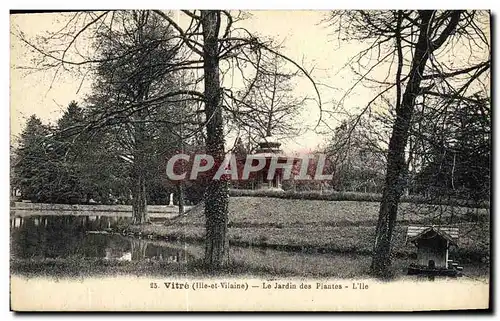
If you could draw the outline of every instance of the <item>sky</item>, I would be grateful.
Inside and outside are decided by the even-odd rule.
[[[329,111],[334,109],[336,101],[351,87],[355,80],[354,74],[345,66],[348,60],[367,46],[362,43],[338,43],[332,29],[324,20],[328,15],[328,11],[266,11],[253,11],[248,19],[238,22],[238,26],[244,27],[255,34],[272,38],[279,43],[283,43],[282,53],[301,64],[308,70],[314,67],[312,77],[319,85],[323,110]],[[35,114],[46,123],[54,123],[71,100],[81,102],[90,90],[90,81],[83,82],[81,78],[65,72],[55,79],[52,79],[53,72],[39,72],[28,74],[18,66],[32,65],[30,52],[21,43],[17,37],[11,35],[11,81],[10,85],[11,101],[11,137],[16,137],[21,131],[29,115]],[[308,152],[323,144],[331,133],[325,132],[326,127],[320,128],[321,134],[312,130],[318,122],[321,111],[315,102],[310,101],[304,108],[299,120],[308,130],[298,137],[283,141],[282,148],[287,152]],[[25,14],[23,15],[11,15],[11,31],[21,30],[29,39],[62,27],[64,21],[60,14]],[[370,90],[359,86],[345,99],[344,108],[355,109],[365,105],[374,95]],[[310,82],[303,77],[298,81],[294,92],[300,97],[316,97],[314,89]],[[322,117],[330,128],[334,128],[339,122],[340,116],[329,116],[323,112]],[[182,13],[174,16],[183,24],[188,20]]]
[[[346,79],[345,72],[338,72],[348,59],[363,47],[359,44],[339,46],[331,34],[333,30],[325,23],[321,23],[329,12],[308,10],[310,11],[252,11],[250,18],[238,24],[259,35],[271,37],[284,46],[282,52],[309,69],[315,67],[312,75],[317,82],[329,86],[320,86],[323,109],[331,108],[331,100],[351,82]],[[53,81],[51,72],[39,72],[27,74],[25,70],[19,69],[19,66],[31,65],[31,54],[22,44],[17,37],[11,35],[11,136],[17,136],[21,131],[29,115],[35,114],[46,123],[54,122],[61,114],[70,101],[75,100],[80,103],[89,92],[90,84],[88,80],[80,87],[82,78],[67,74],[63,74]],[[27,37],[31,38],[62,27],[61,16],[57,14],[46,14],[11,15],[11,30],[21,30]],[[297,138],[284,140],[282,148],[289,152],[313,150],[317,146],[324,143],[326,136],[317,133],[312,129]],[[311,102],[304,107],[300,122],[311,129],[316,125],[320,116],[320,111],[317,103]],[[296,92],[298,96],[315,97],[314,87],[306,79],[297,81]],[[350,103],[361,104],[354,93]],[[334,127],[338,121],[330,118],[328,125]],[[328,87],[337,87],[339,90],[333,90]]]

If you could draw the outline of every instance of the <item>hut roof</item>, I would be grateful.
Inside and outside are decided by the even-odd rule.
[[[436,233],[440,236],[448,241],[453,245],[458,246],[459,229],[455,227],[425,226],[409,226],[407,233],[407,241],[414,242],[422,238],[427,234],[432,231]]]

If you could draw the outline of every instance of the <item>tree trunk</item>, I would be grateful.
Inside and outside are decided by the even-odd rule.
[[[177,187],[178,191],[178,205],[179,215],[182,215],[184,212],[184,204],[185,206],[184,197],[184,183],[181,181],[180,181]]]
[[[206,143],[207,153],[214,157],[215,164],[214,168],[223,162],[225,154],[224,147],[225,142],[224,137],[222,113],[221,106],[221,92],[219,76],[219,64],[218,35],[220,27],[220,11],[202,11],[201,15],[204,45],[203,50],[204,55],[205,115],[208,122]],[[219,180],[218,181],[210,180],[207,187],[205,195],[205,207],[206,229],[205,252],[204,262],[207,268],[212,271],[219,269],[228,263],[228,242],[227,237],[228,207],[229,197],[227,181]],[[216,174],[214,169],[211,174]]]
[[[134,261],[140,261],[144,260],[146,256],[146,252],[148,245],[148,244],[145,240],[139,239],[135,239],[135,238],[131,240],[131,260]]]
[[[132,197],[133,199],[133,224],[141,224],[149,222],[149,216],[147,210],[146,182],[144,172],[139,170],[135,179]]]
[[[145,131],[144,124],[136,124],[135,131],[136,129],[135,138],[135,148],[133,170],[133,191],[132,195],[133,213],[133,224],[141,224],[149,222],[149,216],[147,210],[146,178],[146,171],[145,164],[146,160],[145,153],[145,146],[146,142],[145,137]],[[139,119],[142,119],[142,112],[138,112]]]

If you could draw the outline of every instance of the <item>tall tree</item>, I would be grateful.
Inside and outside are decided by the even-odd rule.
[[[392,132],[389,140],[385,183],[376,231],[371,268],[373,274],[382,277],[390,275],[391,249],[391,242],[397,215],[398,205],[404,186],[404,174],[407,168],[406,149],[415,107],[424,97],[432,97],[460,99],[483,79],[489,70],[490,66],[489,40],[486,34],[489,28],[489,13],[480,11],[433,11],[429,10],[409,11],[342,11],[332,13],[330,21],[342,39],[359,40],[369,43],[368,47],[353,58],[350,63],[357,63],[364,71],[358,72],[359,78],[355,84],[370,82],[379,86],[379,93],[367,104],[362,113],[369,110],[374,101],[386,95],[392,95],[395,116],[392,125]],[[452,49],[458,45],[467,52],[460,55],[470,54],[470,58],[464,63],[457,63]],[[377,67],[385,68],[384,78],[374,76]],[[380,57],[375,63],[365,64],[373,53]],[[443,100],[440,104],[442,110],[446,110],[447,101]]]
[[[116,12],[114,20],[121,28],[99,30],[95,41],[96,53],[100,58],[97,69],[93,92],[89,99],[93,107],[91,112],[96,119],[105,120],[102,128],[106,131],[114,131],[124,161],[128,162],[131,181],[132,203],[134,222],[141,224],[149,221],[147,209],[147,190],[148,164],[151,164],[154,151],[153,138],[161,122],[158,118],[158,110],[168,108],[167,104],[153,106],[144,104],[144,101],[154,99],[167,88],[176,86],[174,75],[166,71],[166,67],[173,62],[176,52],[171,43],[171,31],[161,18],[149,11]],[[130,104],[134,104],[135,108],[126,107]]]
[[[28,120],[25,128],[20,137],[17,153],[17,161],[14,167],[14,172],[17,179],[16,185],[19,187],[23,198],[35,201],[45,198],[46,193],[44,191],[47,181],[46,179],[50,172],[48,168],[50,165],[51,160],[46,150],[49,140],[50,131],[47,127],[43,125],[40,119],[33,114]]]
[[[124,194],[129,195],[125,192],[126,180],[125,169],[121,163],[121,160],[115,152],[114,138],[107,132],[100,135],[93,135],[87,132],[80,132],[79,127],[85,125],[93,115],[90,114],[88,108],[83,108],[73,101],[68,106],[61,117],[57,122],[57,127],[54,131],[54,137],[58,145],[58,159],[67,167],[71,167],[72,176],[76,178],[81,201],[88,202],[92,200],[104,203],[112,203],[114,197],[124,198]]]
[[[78,203],[88,201],[92,198],[106,203],[111,190],[119,191],[123,177],[119,177],[123,172],[119,167],[117,160],[106,142],[106,136],[73,135],[71,131],[85,122],[85,115],[80,107],[73,101],[63,113],[56,126],[50,127],[42,124],[35,115],[30,118],[20,140],[20,144],[15,151],[16,156],[13,170],[16,180],[16,185],[21,186],[23,197],[38,202],[65,203]]]
[[[369,129],[359,123],[356,128],[352,128],[352,122],[348,120],[344,120],[335,130],[334,134],[325,149],[330,161],[329,165],[334,168],[330,169],[333,174],[333,187],[338,190],[347,191],[354,191],[378,193],[382,190],[384,173],[386,163],[385,156],[386,151],[381,148],[378,143],[377,137],[371,137]]]
[[[219,73],[219,61],[220,57],[219,40],[219,33],[221,21],[221,16],[219,11],[202,11],[200,15],[203,37],[203,58],[204,78],[205,118],[209,120],[207,124],[207,132],[206,149],[208,153],[214,157],[215,164],[222,164],[225,156],[225,148],[224,125],[222,117],[221,98],[221,87]],[[205,205],[206,227],[205,264],[217,268],[227,263],[228,259],[228,241],[227,237],[228,209],[229,198],[227,181],[223,180],[215,180],[211,179],[207,188]]]
[[[205,105],[206,129],[206,144],[207,152],[213,156],[216,164],[221,164],[224,158],[225,148],[223,112],[223,98],[233,102],[237,99],[235,93],[229,88],[223,88],[220,79],[221,61],[227,62],[233,69],[237,67],[245,79],[245,70],[240,67],[240,63],[249,64],[254,72],[255,77],[251,83],[255,83],[261,69],[260,62],[260,57],[268,55],[275,55],[293,64],[310,79],[309,74],[301,67],[288,58],[277,52],[267,43],[254,36],[248,30],[232,26],[241,18],[227,11],[216,10],[210,11],[202,10],[199,15],[195,12],[183,11],[185,15],[191,18],[191,23],[189,29],[183,29],[170,18],[161,12],[155,11],[166,18],[176,29],[187,46],[201,57],[204,74],[204,90],[203,94]],[[205,203],[206,230],[205,263],[210,269],[218,269],[228,263],[229,256],[227,234],[228,212],[228,203],[229,195],[227,182],[223,180],[210,180],[206,190]],[[201,27],[201,39],[196,31]]]
[[[294,66],[313,83],[314,90],[318,97],[317,102],[321,110],[321,102],[318,91],[309,73],[302,67],[273,48],[268,41],[261,39],[242,27],[236,27],[237,22],[243,18],[244,14],[222,10],[182,11],[183,18],[188,20],[187,24],[180,25],[179,20],[174,18],[170,12],[155,10],[153,12],[167,23],[168,27],[173,29],[172,46],[177,54],[175,60],[161,65],[162,74],[173,73],[183,70],[202,71],[203,75],[195,79],[193,85],[180,88],[173,86],[165,86],[154,96],[142,97],[141,101],[126,101],[113,111],[98,118],[93,125],[94,129],[107,123],[113,122],[127,113],[136,114],[141,110],[153,109],[159,105],[182,101],[202,102],[205,118],[200,128],[206,130],[206,149],[218,163],[223,159],[225,142],[223,109],[227,109],[223,101],[227,99],[233,101],[236,96],[232,89],[223,85],[221,81],[229,70],[234,70],[240,74],[249,73],[257,75],[260,68],[260,57],[267,55],[276,55]],[[120,25],[114,23],[117,12],[104,12],[76,13],[58,37],[51,35],[39,38],[40,42],[28,39],[22,34],[17,35],[23,42],[38,53],[38,66],[42,69],[55,69],[57,73],[63,67],[70,67],[85,74],[84,69],[108,61],[115,61],[109,57],[95,56],[95,52],[83,52],[75,48],[79,39],[92,39],[96,30],[112,30]],[[205,200],[206,232],[205,263],[209,269],[216,270],[226,265],[228,261],[227,225],[228,215],[228,187],[225,181],[211,181],[206,191]],[[62,49],[53,51],[55,43]],[[136,82],[126,81],[130,86]],[[72,58],[68,53],[74,54]]]
[[[248,136],[247,139],[254,143],[258,142],[263,138],[269,136],[285,137],[287,138],[296,136],[300,134],[299,125],[297,120],[298,116],[305,104],[307,98],[303,97],[299,97],[294,93],[295,89],[294,82],[300,72],[288,72],[286,64],[279,56],[272,54],[260,58],[259,67],[256,78],[244,80],[246,88],[239,91],[232,104],[228,104],[229,111],[228,116],[234,123],[239,136]]]
[[[244,28],[234,26],[242,17],[240,13],[236,15],[232,12],[221,10],[182,11],[184,15],[189,18],[190,22],[188,28],[183,28],[170,16],[159,10],[154,10],[157,14],[165,18],[173,27],[178,34],[182,44],[199,57],[186,62],[184,67],[192,69],[203,68],[203,92],[195,91],[187,92],[194,98],[199,97],[203,99],[204,104],[206,135],[206,152],[212,155],[216,164],[223,162],[225,151],[224,118],[223,109],[228,110],[229,103],[222,103],[225,101],[234,102],[238,95],[230,88],[224,87],[221,79],[230,70],[238,71],[242,78],[246,78],[245,74],[253,72],[254,83],[260,69],[260,57],[268,55],[276,55],[292,64],[311,80],[309,73],[303,68],[271,47],[269,43],[260,39]],[[226,265],[229,257],[227,235],[228,209],[228,201],[229,195],[227,182],[222,180],[210,180],[206,189],[205,202],[206,234],[204,262],[209,269],[216,270]],[[221,62],[225,62],[226,68],[222,67]],[[247,68],[240,67],[244,64]]]
[[[416,115],[420,120],[418,126],[414,126],[412,133],[415,138],[415,147],[418,166],[415,170],[415,192],[423,194],[437,202],[448,199],[457,199],[468,202],[473,205],[485,201],[489,201],[490,196],[491,160],[491,111],[488,99],[474,94],[471,101],[457,101],[451,102],[447,113],[436,113],[432,106],[428,106],[423,110],[419,109]],[[421,115],[423,111],[427,115]]]

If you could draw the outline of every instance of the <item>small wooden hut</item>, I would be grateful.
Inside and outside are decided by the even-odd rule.
[[[451,246],[458,246],[458,228],[452,227],[419,226],[408,226],[407,241],[416,245],[417,249],[417,265],[423,267],[430,269],[449,269],[449,261],[449,250]]]

